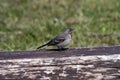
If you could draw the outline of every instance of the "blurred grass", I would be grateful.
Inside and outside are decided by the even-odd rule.
[[[64,30],[67,26],[65,22],[69,19],[75,19],[80,24],[76,25],[71,25],[74,30],[73,36],[73,40],[70,46],[68,47],[78,47],[97,46],[116,45],[120,45],[120,0],[68,0],[18,0],[13,0],[15,1],[7,0],[1,0],[0,7],[0,51],[5,51],[5,50],[9,51],[18,50],[31,50],[48,41],[52,38],[57,34]]]

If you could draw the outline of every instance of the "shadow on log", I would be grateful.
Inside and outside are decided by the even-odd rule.
[[[30,51],[23,51],[5,52],[0,52],[0,80],[120,80],[120,46],[110,46],[108,47],[99,47],[81,48],[77,48],[67,49],[62,51],[52,50],[48,50]]]

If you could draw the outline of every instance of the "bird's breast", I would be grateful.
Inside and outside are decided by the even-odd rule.
[[[64,41],[56,45],[59,47],[64,47],[68,45],[69,45],[69,44],[71,40],[71,35],[68,35]]]

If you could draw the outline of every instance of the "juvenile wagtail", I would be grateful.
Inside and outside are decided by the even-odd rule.
[[[62,49],[68,45],[69,45],[70,42],[72,38],[72,33],[73,29],[69,28],[68,28],[66,29],[65,30],[65,31],[59,34],[55,37],[52,39],[47,43],[43,45],[38,47],[37,49],[39,49],[45,46],[57,46],[59,48],[57,49]]]

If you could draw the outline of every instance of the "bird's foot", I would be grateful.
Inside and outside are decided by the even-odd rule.
[[[58,51],[63,51],[68,49],[70,48],[58,48]]]

